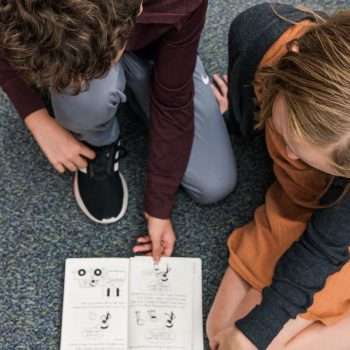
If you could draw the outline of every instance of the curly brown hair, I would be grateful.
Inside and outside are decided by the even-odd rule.
[[[39,88],[51,88],[61,91],[69,87],[74,93],[78,93],[93,79],[100,78],[109,70],[112,63],[125,46],[141,7],[142,0],[14,0],[0,0],[0,47],[4,56],[9,62],[23,77],[27,82]]]

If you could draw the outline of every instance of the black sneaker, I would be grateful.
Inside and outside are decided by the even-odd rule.
[[[93,161],[89,161],[87,169],[82,169],[75,173],[73,188],[74,194],[79,207],[92,221],[102,224],[109,224],[114,223],[121,219],[126,213],[128,202],[128,191],[126,182],[119,170],[119,159],[125,156],[125,149],[120,146],[120,142],[118,141],[113,144],[101,147],[94,147],[90,146],[96,153],[96,157]]]

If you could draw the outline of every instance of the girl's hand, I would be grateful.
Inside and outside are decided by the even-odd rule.
[[[91,160],[95,158],[95,152],[79,141],[68,131],[58,124],[58,122],[49,115],[46,109],[41,109],[41,110],[34,112],[25,119],[25,123],[49,161],[59,173],[63,173],[67,170],[74,172],[80,169],[86,168],[88,163],[87,159]]]
[[[256,346],[241,332],[235,327],[231,327],[226,329],[213,338],[210,342],[210,349],[213,350],[257,350]]]
[[[135,253],[142,253],[146,255],[152,256],[157,263],[160,260],[161,256],[171,256],[173,252],[175,245],[176,240],[176,236],[171,223],[170,219],[159,219],[151,216],[145,213],[145,217],[148,223],[148,235],[137,238],[137,244],[134,246],[133,251]]]
[[[213,77],[214,82],[212,85],[213,92],[219,105],[220,112],[223,114],[228,111],[229,106],[228,97],[228,79],[227,75],[222,76],[221,78],[218,74],[214,74]]]

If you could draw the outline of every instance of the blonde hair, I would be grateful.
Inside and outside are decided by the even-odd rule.
[[[315,24],[299,39],[291,43],[297,44],[298,52],[290,51],[274,66],[262,68],[256,76],[262,80],[264,85],[261,109],[257,119],[257,128],[263,127],[266,120],[272,116],[272,109],[275,98],[279,93],[284,96],[289,114],[289,128],[297,135],[304,138],[309,142],[321,147],[331,147],[331,160],[338,173],[345,177],[350,177],[350,10],[337,13],[326,20],[315,16]]]

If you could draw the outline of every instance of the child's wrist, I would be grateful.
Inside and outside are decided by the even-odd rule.
[[[34,133],[38,126],[42,126],[45,121],[51,120],[51,116],[49,114],[47,109],[43,108],[34,112],[27,116],[24,120],[25,124],[29,130],[33,133]]]

